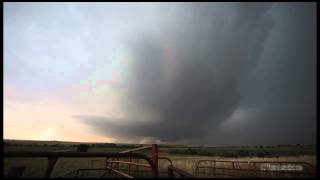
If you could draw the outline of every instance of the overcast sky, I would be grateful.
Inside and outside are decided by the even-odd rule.
[[[112,142],[141,143],[172,143],[218,145],[265,145],[288,144],[316,144],[316,3],[310,3],[4,3],[4,138],[19,139]]]

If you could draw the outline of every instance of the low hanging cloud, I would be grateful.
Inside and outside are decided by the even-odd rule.
[[[240,132],[245,137],[255,134],[247,132],[256,127],[262,128],[259,124],[274,124],[267,128],[269,132],[278,124],[290,122],[291,115],[286,116],[271,106],[278,104],[277,100],[263,103],[253,99],[269,94],[253,87],[262,86],[261,81],[250,80],[251,76],[258,74],[259,66],[265,47],[277,20],[271,14],[271,10],[274,5],[269,3],[187,3],[183,4],[172,4],[162,7],[166,13],[162,16],[165,20],[159,22],[159,33],[144,31],[130,39],[128,45],[131,53],[130,60],[124,82],[127,92],[123,102],[127,120],[107,115],[98,116],[84,115],[74,115],[82,122],[89,125],[95,133],[110,136],[129,141],[143,142],[147,139],[154,142],[176,142],[210,144],[218,143],[223,144],[234,143]],[[236,124],[244,124],[237,129],[228,129],[225,124],[232,124],[230,118],[237,120]],[[276,143],[263,138],[250,141],[240,138],[245,144],[257,143],[261,140],[267,143]],[[305,129],[315,122],[314,116],[310,115],[308,122],[302,121],[294,124],[306,124]],[[313,142],[314,131],[304,137],[299,141]],[[306,114],[314,114],[313,110],[304,109],[298,113],[302,119]],[[132,113],[131,109],[138,109],[149,114],[146,119],[145,113]],[[238,112],[245,112],[246,116],[236,117]],[[270,87],[281,87],[288,91],[291,90],[271,83]],[[301,105],[297,104],[288,107],[297,109]],[[219,139],[221,135],[225,135],[224,143]],[[293,142],[289,137],[280,140]],[[254,107],[254,111],[247,110],[247,106]],[[256,119],[242,123],[251,117]],[[253,82],[257,84],[245,85],[249,82]],[[291,61],[287,59],[282,60],[286,63]],[[232,130],[239,133],[227,133]],[[306,91],[313,87],[305,87]],[[312,72],[308,77],[313,78]],[[306,5],[306,9],[313,7]],[[266,118],[271,116],[273,120]],[[283,103],[284,107],[289,104]],[[295,133],[290,130],[289,134]],[[276,82],[277,77],[273,77]],[[308,92],[298,92],[303,94]]]

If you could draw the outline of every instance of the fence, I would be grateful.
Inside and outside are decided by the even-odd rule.
[[[195,175],[198,177],[255,177],[259,178],[268,177],[282,177],[286,178],[291,177],[315,177],[316,173],[315,168],[310,164],[303,162],[287,162],[249,161],[227,161],[205,160],[199,160],[195,167]]]
[[[39,157],[46,157],[48,160],[48,165],[45,173],[45,177],[51,177],[52,170],[53,170],[58,158],[72,158],[76,157],[83,158],[104,157],[108,158],[112,157],[113,158],[130,158],[143,159],[148,162],[148,166],[149,168],[150,166],[153,177],[157,177],[157,170],[155,165],[152,159],[151,159],[147,156],[143,154],[131,153],[102,153],[82,152],[5,152],[4,155],[7,158],[23,158],[30,157],[34,158]],[[112,173],[112,175],[114,175],[122,177],[133,178],[133,177],[125,173],[110,167],[105,167],[104,170],[109,170],[108,173]],[[104,168],[100,168],[98,169],[79,169],[75,172],[83,171],[84,170],[99,170]],[[138,165],[136,164],[131,164],[134,165]]]
[[[153,145],[131,149],[117,153],[87,152],[70,152],[66,151],[52,152],[4,152],[4,158],[30,158],[44,157],[48,159],[48,163],[45,173],[45,177],[52,177],[52,173],[59,158],[93,158],[100,157],[105,163],[102,167],[96,168],[81,168],[58,177],[67,177],[65,176],[78,177],[82,172],[93,171],[101,171],[102,173],[101,177],[122,177],[126,178],[147,177],[151,177],[156,178],[161,177],[178,178],[211,177],[293,177],[315,177],[316,175],[315,167],[310,164],[303,162],[292,162],[242,161],[228,161],[202,160],[198,161],[195,166],[195,176],[185,171],[174,166],[171,160],[166,157],[158,157],[158,146],[154,143]],[[13,167],[7,176],[14,177],[21,177],[26,167]],[[159,168],[159,160],[164,160],[168,162],[168,166],[164,171]],[[151,150],[151,155],[149,156],[142,153],[136,153],[145,150]],[[144,163],[140,163],[143,159]]]
[[[163,157],[158,157],[158,148],[157,143],[150,146],[141,147],[128,150],[117,153],[79,152],[62,151],[54,152],[5,152],[4,155],[5,158],[30,158],[44,157],[48,159],[48,163],[45,174],[45,177],[52,177],[52,173],[57,162],[59,158],[88,158],[101,157],[105,158],[105,166],[100,168],[81,168],[74,171],[69,172],[59,177],[79,177],[80,172],[95,171],[101,171],[104,173],[99,177],[115,177],[134,178],[142,175],[145,173],[147,174],[143,177],[152,177],[156,178],[160,176],[163,177],[193,177],[192,175],[187,173],[180,169],[174,167],[172,162],[169,158]],[[164,171],[159,171],[158,162],[160,160],[166,160],[169,164],[168,168]],[[13,175],[8,175],[10,176],[21,177],[25,168],[14,168]],[[141,153],[135,153],[144,150],[151,150],[151,157]],[[141,163],[140,160],[143,160],[147,163]],[[127,166],[125,168],[121,167],[121,165]]]

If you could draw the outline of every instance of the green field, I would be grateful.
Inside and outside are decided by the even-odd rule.
[[[276,146],[272,147],[268,146],[242,147],[195,147],[167,146],[159,145],[159,157],[167,157],[171,159],[174,166],[182,169],[194,175],[196,163],[200,160],[222,160],[245,161],[280,161],[293,162],[297,161],[302,162],[306,162],[316,166],[316,146]],[[143,145],[127,144],[93,143],[62,142],[56,141],[19,141],[5,140],[4,151],[36,152],[69,150],[76,151],[78,146],[82,144],[88,145],[88,152],[109,152],[111,153],[118,152],[136,147],[144,146]],[[8,174],[10,168],[14,166],[25,166],[26,169],[23,177],[43,177],[47,163],[46,158],[4,158],[4,176]],[[104,167],[105,163],[105,158],[59,158],[52,175],[54,177],[60,176],[80,168],[87,168]],[[169,164],[166,160],[159,160],[159,171],[166,172]],[[83,172],[82,176],[94,177],[99,175],[99,172]],[[145,154],[150,155],[150,149],[140,152]],[[123,169],[127,168],[126,164]]]
[[[175,148],[167,149],[168,153],[172,154],[193,155],[213,156],[232,157],[275,157],[292,156],[315,155],[316,153],[316,146],[287,146],[289,147],[268,146],[264,147],[262,146],[260,147],[212,147],[190,148]]]

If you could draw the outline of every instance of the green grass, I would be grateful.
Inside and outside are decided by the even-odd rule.
[[[259,157],[228,157],[214,156],[216,157],[210,156],[198,156],[178,155],[168,155],[167,157],[171,159],[173,162],[174,166],[175,166],[182,169],[187,171],[190,173],[194,173],[194,169],[196,164],[199,160],[217,160],[217,161],[221,160],[232,161],[269,161],[273,162],[275,161],[294,162],[304,162],[309,163],[314,166],[318,165],[317,164],[316,160],[316,156],[312,155],[303,156],[299,156],[273,157],[263,157],[265,158]]]
[[[123,151],[128,149],[129,148],[117,147],[90,147],[88,150],[88,152],[100,152],[111,153],[115,153]]]
[[[299,147],[294,146],[290,147],[213,147],[191,148],[168,148],[167,151],[169,154],[192,155],[215,156],[230,157],[271,157],[292,156],[315,155],[316,155],[316,146],[303,146]]]

